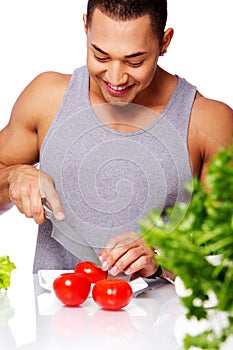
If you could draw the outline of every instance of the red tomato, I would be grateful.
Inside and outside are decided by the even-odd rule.
[[[101,307],[105,309],[114,310],[120,309],[126,306],[130,301],[132,297],[132,289],[128,282],[122,279],[106,279],[97,282],[94,286],[92,292],[92,296],[95,302]]]
[[[87,298],[89,294],[90,290],[91,284],[89,280],[85,275],[77,273],[64,273],[59,276],[55,279],[53,283],[53,287],[55,294],[60,301],[64,304],[68,306],[77,306],[83,303]]]
[[[108,272],[107,271],[103,271],[102,269],[92,262],[88,262],[81,262],[77,264],[75,268],[75,272],[82,273],[86,275],[89,279],[91,283],[95,283],[100,280],[105,279],[107,278],[108,274]]]

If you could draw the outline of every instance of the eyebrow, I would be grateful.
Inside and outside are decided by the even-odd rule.
[[[141,51],[128,55],[124,56],[127,58],[131,58],[140,56],[145,54],[148,52],[142,52]],[[108,55],[109,54],[105,52],[94,44],[91,44],[92,47],[96,50],[104,55]]]

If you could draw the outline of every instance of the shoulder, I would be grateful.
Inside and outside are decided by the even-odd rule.
[[[219,112],[224,113],[224,116],[228,117],[232,117],[232,109],[230,106],[223,102],[205,97],[197,91],[197,94],[194,103],[194,107],[199,113],[200,111],[206,115],[206,117],[214,117],[218,116]]]
[[[56,72],[43,72],[34,78],[26,87],[22,92],[16,101],[12,111],[12,117],[29,119],[34,124],[33,126],[34,128],[37,121],[47,117],[49,115],[54,115],[58,109],[70,80],[71,76],[70,74],[64,74]]]
[[[233,112],[232,108],[223,102],[207,98],[203,96],[198,92],[194,103],[191,118],[191,122],[193,126],[193,131],[197,131],[199,135],[208,139],[212,142],[223,146],[229,143],[232,136],[233,130]]]
[[[22,93],[25,95],[25,98],[30,91],[31,98],[32,96],[36,97],[39,93],[41,97],[52,96],[54,93],[57,94],[64,92],[64,91],[67,87],[70,79],[71,78],[71,74],[65,74],[56,72],[48,71],[49,72],[44,72],[40,74],[32,80]],[[48,96],[47,93],[49,90],[50,94]],[[23,93],[26,92],[26,94]]]
[[[71,74],[67,74],[53,71],[48,71],[40,74],[36,77],[35,78],[32,82],[36,83],[51,84],[67,84],[71,77]]]
[[[221,147],[225,147],[232,142],[233,134],[233,112],[232,108],[223,102],[207,98],[203,96],[198,92],[197,93],[191,114],[189,134],[191,152],[193,150],[199,153],[203,167],[207,166],[213,155],[217,153]]]
[[[61,92],[65,90],[68,84],[71,77],[71,74],[65,74],[56,72],[48,71],[49,72],[44,72],[35,77],[26,87],[23,91],[19,97],[19,99],[23,98],[27,99],[26,98],[30,96],[30,98],[34,97],[35,98],[39,95],[42,97],[48,97],[47,98],[52,95],[47,96],[46,93],[50,90],[50,93],[57,92],[58,94],[60,90]]]

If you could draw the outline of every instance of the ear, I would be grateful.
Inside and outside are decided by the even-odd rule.
[[[83,14],[83,17],[84,29],[87,34],[87,15],[85,14]]]
[[[161,42],[160,47],[161,55],[165,53],[167,50],[168,46],[169,46],[173,36],[174,32],[173,28],[168,28],[165,32]]]

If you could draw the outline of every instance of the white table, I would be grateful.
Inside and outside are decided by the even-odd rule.
[[[1,301],[0,308],[0,350],[24,349],[37,350],[74,350],[103,350],[107,349],[116,350],[156,350],[180,350],[175,334],[176,322],[184,314],[184,310],[175,292],[173,285],[159,280],[154,284],[153,288],[134,298],[127,307],[120,311],[108,311],[100,309],[89,297],[81,307],[71,308],[62,306],[53,295],[39,286],[37,275],[15,272],[12,276],[12,282],[7,294]],[[4,323],[2,313],[4,304],[5,311],[13,315]],[[224,345],[224,350],[233,349],[232,343]]]

